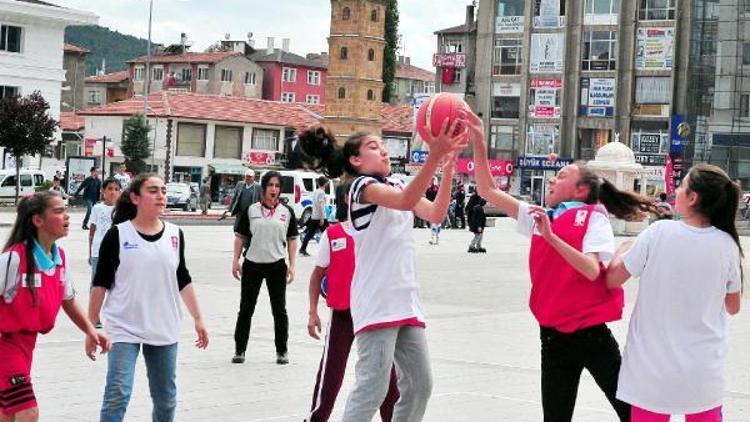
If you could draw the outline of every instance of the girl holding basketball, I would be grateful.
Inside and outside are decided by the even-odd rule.
[[[618,288],[632,276],[639,278],[638,298],[631,318],[616,397],[632,405],[633,422],[668,422],[671,414],[686,415],[686,422],[720,422],[722,418],[722,403],[725,386],[723,373],[725,358],[728,351],[727,314],[733,315],[739,312],[743,273],[741,269],[742,250],[735,225],[740,192],[724,171],[714,166],[699,164],[692,167],[676,192],[675,210],[683,217],[680,221],[663,220],[653,223],[632,242],[625,243],[617,252],[608,269],[607,282],[611,288]]]
[[[446,118],[438,135],[425,138],[430,146],[430,154],[422,169],[407,186],[395,178],[389,178],[390,164],[388,152],[378,136],[366,132],[351,135],[342,148],[338,147],[334,136],[322,128],[315,129],[311,135],[300,140],[304,152],[314,160],[312,167],[323,170],[329,177],[337,177],[345,173],[354,178],[349,194],[349,214],[355,246],[355,267],[351,287],[350,308],[358,352],[355,386],[347,401],[343,421],[348,422],[370,421],[386,396],[394,360],[399,370],[398,387],[401,397],[395,406],[391,420],[401,422],[421,421],[433,386],[425,334],[425,320],[420,301],[415,269],[415,247],[411,227],[415,215],[434,223],[442,222],[447,210],[454,167],[453,154],[466,146],[466,131],[456,132],[461,120],[455,118],[452,124]],[[430,202],[422,196],[442,162],[443,178],[435,202]]]
[[[531,237],[529,265],[532,285],[530,307],[539,324],[542,347],[542,400],[545,421],[571,422],[582,369],[588,369],[623,422],[630,421],[630,407],[615,397],[621,359],[618,345],[605,323],[621,319],[624,298],[622,288],[608,289],[605,281],[606,269],[604,264],[614,253],[614,236],[608,217],[609,212],[624,220],[637,220],[652,208],[649,200],[617,189],[607,180],[601,179],[584,165],[579,163],[564,166],[549,182],[545,199],[550,210],[519,201],[495,187],[490,171],[482,121],[472,113],[468,113],[469,131],[473,141],[477,189],[481,196],[518,221],[518,232]]]

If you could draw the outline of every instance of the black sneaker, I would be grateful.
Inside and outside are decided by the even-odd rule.
[[[479,252],[476,248],[472,247],[470,247],[467,252],[470,253],[475,253]]]
[[[276,363],[280,365],[285,365],[289,363],[288,353],[277,353],[277,356]]]
[[[232,358],[231,362],[237,364],[243,364],[245,361],[245,354],[244,352],[242,353],[238,353]]]
[[[480,247],[481,248],[477,248],[477,252],[481,253],[485,253],[488,251],[484,248]]]

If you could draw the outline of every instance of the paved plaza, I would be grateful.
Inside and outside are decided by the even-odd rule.
[[[434,422],[457,421],[541,421],[540,386],[540,361],[538,328],[527,307],[529,284],[526,262],[529,240],[515,233],[512,219],[497,219],[497,227],[487,229],[485,239],[486,255],[465,253],[472,234],[459,230],[443,230],[440,246],[428,246],[429,230],[416,230],[419,279],[428,321],[428,337],[435,385],[425,419]],[[234,323],[239,301],[239,285],[230,275],[232,239],[231,226],[185,226],[187,261],[212,340],[205,352],[192,347],[194,336],[190,317],[185,312],[178,364],[178,421],[219,421],[224,422],[301,421],[309,408],[322,343],[307,336],[307,282],[315,258],[302,258],[298,261],[297,278],[287,292],[290,323],[290,365],[275,365],[272,318],[267,293],[264,287],[257,306],[246,364],[232,365]],[[97,421],[105,381],[106,357],[91,363],[83,354],[83,337],[61,313],[56,330],[42,338],[36,351],[32,375],[40,406],[42,421]],[[750,308],[731,319],[731,349],[728,361],[725,419],[729,422],[750,420]],[[81,305],[87,306],[87,287],[90,271],[86,261],[87,232],[80,231],[81,213],[72,214],[71,235],[62,241],[68,255],[70,272],[75,279]],[[617,420],[590,376],[586,374],[582,381],[574,421],[607,422]],[[139,360],[134,394],[126,417],[127,421],[149,421],[151,409],[144,364]],[[332,419],[339,420],[353,381],[353,370],[349,371]],[[627,319],[610,324],[622,346],[627,328]],[[627,284],[627,314],[632,308],[637,284]],[[11,222],[13,213],[0,213],[0,222]],[[750,239],[743,238],[746,250],[750,250]],[[9,228],[0,229],[3,239]]]

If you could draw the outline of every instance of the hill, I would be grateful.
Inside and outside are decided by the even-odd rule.
[[[86,57],[86,76],[93,75],[102,67],[102,59],[106,59],[106,72],[110,73],[127,69],[126,61],[136,57],[146,55],[148,40],[128,35],[99,26],[72,26],[65,29],[65,42],[90,49],[91,53]]]

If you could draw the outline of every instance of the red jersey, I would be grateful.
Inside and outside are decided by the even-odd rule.
[[[350,308],[350,299],[351,283],[355,268],[355,254],[354,239],[345,231],[342,223],[338,223],[327,228],[326,232],[328,239],[328,245],[330,252],[330,262],[327,273],[328,285],[327,298],[326,296],[327,305],[335,310],[346,310]]]

